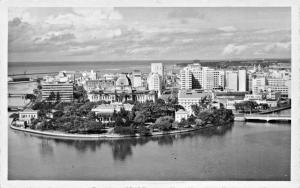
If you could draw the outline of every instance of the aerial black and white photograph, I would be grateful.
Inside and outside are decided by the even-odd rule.
[[[8,7],[7,91],[7,179],[12,180],[149,181],[291,181],[291,108],[292,104],[291,7]]]

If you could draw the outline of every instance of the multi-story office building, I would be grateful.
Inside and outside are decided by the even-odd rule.
[[[217,89],[224,89],[225,85],[225,72],[222,70],[215,70],[214,73],[214,88]]]
[[[214,72],[215,70],[209,67],[202,67],[202,83],[203,81],[202,88],[205,90],[211,90],[213,89],[215,85],[214,80]]]
[[[42,85],[42,100],[47,100],[48,98],[52,92],[53,92],[56,96],[58,92],[59,93],[60,99],[60,101],[65,102],[69,102],[73,101],[73,93],[74,89],[73,87],[73,83],[66,82],[62,83],[58,82],[43,82]]]
[[[220,70],[216,70],[212,68],[208,67],[203,67],[202,68],[200,64],[192,64],[180,70],[181,89],[199,89],[210,90],[224,88],[224,80],[225,76],[224,71]]]
[[[237,71],[233,71],[229,70],[231,71],[226,71],[226,89],[230,91],[238,91],[238,73]]]
[[[152,91],[158,91],[156,92],[161,93],[162,85],[161,78],[159,74],[157,73],[150,73],[147,80],[148,85],[148,89]]]
[[[287,82],[288,81],[282,78],[280,78],[268,77],[267,80],[268,85],[271,86],[282,86],[286,85]]]
[[[252,78],[252,93],[254,94],[258,94],[265,90],[266,88],[266,77],[255,77],[257,78]]]
[[[181,89],[192,89],[193,84],[192,83],[192,75],[193,77],[191,70],[187,67],[186,67],[182,69],[181,68],[180,73]]]
[[[285,85],[278,85],[276,86],[266,86],[266,89],[270,91],[271,92],[280,92],[282,98],[291,98],[291,90],[289,86]]]
[[[238,91],[243,92],[247,91],[248,90],[247,87],[247,79],[248,81],[247,76],[247,71],[245,70],[239,70],[238,73]]]
[[[141,71],[137,70],[134,70],[132,75],[133,77],[133,85],[131,86],[135,87],[139,87],[143,86],[142,78],[142,74]]]

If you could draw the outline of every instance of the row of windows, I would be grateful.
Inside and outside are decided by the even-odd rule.
[[[35,114],[23,114],[22,113],[21,118],[35,118],[38,116]]]

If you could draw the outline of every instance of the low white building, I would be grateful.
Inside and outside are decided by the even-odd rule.
[[[31,124],[31,120],[33,119],[37,119],[38,117],[38,112],[39,111],[30,109],[26,109],[23,111],[19,112],[19,120],[22,121],[27,122],[27,124]]]
[[[105,123],[113,121],[112,116],[114,112],[114,111],[118,112],[123,108],[127,111],[131,111],[134,105],[128,104],[117,103],[114,103],[110,104],[102,104],[97,106],[96,108],[92,109],[93,112],[100,117],[101,122]]]
[[[181,110],[175,112],[175,121],[178,122],[179,122],[183,119],[187,119],[188,117],[188,112],[181,109]]]
[[[211,98],[212,94],[210,93],[199,92],[194,90],[193,91],[185,90],[180,90],[178,94],[178,101],[179,105],[183,106],[190,116],[193,112],[191,106],[194,105],[199,105],[199,102],[206,97],[209,98]]]
[[[246,94],[244,99],[245,101],[252,100],[262,100],[263,99],[263,95],[261,94]]]

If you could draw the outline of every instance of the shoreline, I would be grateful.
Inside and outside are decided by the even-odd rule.
[[[74,134],[66,133],[60,132],[62,133],[55,132],[43,131],[28,129],[23,128],[10,125],[10,128],[14,130],[25,132],[30,134],[48,137],[59,139],[68,139],[93,140],[97,140],[114,139],[135,138],[148,137],[161,136],[168,135],[185,133],[199,130],[214,127],[216,127],[216,125],[194,128],[187,128],[182,130],[178,130],[162,132],[155,132],[148,136],[141,136],[137,134],[133,135],[129,135],[111,134],[103,133],[105,134]]]

